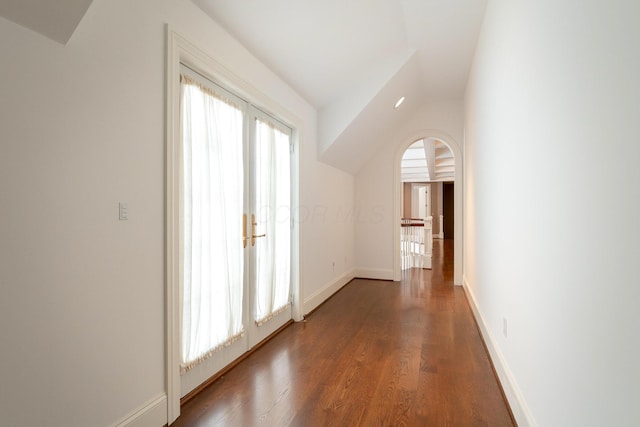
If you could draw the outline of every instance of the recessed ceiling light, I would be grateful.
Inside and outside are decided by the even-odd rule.
[[[396,103],[394,107],[394,108],[398,109],[397,108],[404,102],[405,98],[404,96],[400,98]]]

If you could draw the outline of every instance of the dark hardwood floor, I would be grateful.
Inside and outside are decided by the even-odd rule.
[[[172,426],[487,426],[509,426],[513,424],[462,288],[452,286],[453,241],[434,240],[434,270],[407,270],[400,283],[356,279],[337,293],[302,322],[291,325],[182,407],[182,414]]]

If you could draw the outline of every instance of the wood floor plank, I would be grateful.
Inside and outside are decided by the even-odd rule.
[[[172,426],[493,426],[513,426],[511,417],[462,289],[453,285],[453,242],[435,240],[433,270],[412,269],[405,271],[401,282],[387,282],[357,279],[351,282],[302,322],[291,325],[182,407],[182,414]]]

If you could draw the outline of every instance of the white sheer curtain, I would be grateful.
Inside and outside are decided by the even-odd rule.
[[[183,260],[181,329],[182,333],[182,353],[181,367],[184,372],[243,335],[242,313],[243,295],[243,257],[242,234],[243,194],[243,112],[232,102],[187,76],[181,78],[182,96],[181,106],[183,145],[183,199],[182,210]]]
[[[266,237],[258,240],[256,247],[256,278],[255,315],[256,323],[260,325],[289,307],[290,299],[290,243],[291,239],[290,214],[290,137],[267,122],[256,118],[255,163],[255,194],[258,226],[257,234],[265,233]]]

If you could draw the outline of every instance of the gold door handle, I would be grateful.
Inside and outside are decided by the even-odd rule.
[[[263,237],[266,237],[266,234],[262,234],[260,235],[252,235],[252,239],[251,237],[252,242],[252,246],[255,246],[255,239]]]
[[[243,214],[243,221],[242,219],[243,225],[243,238],[242,236],[243,244],[243,248],[246,248],[247,246],[247,242],[249,239],[247,236],[247,215],[245,214]]]
[[[255,220],[255,214],[252,214],[252,228],[251,245],[254,246],[255,246],[255,239],[263,237],[266,237],[266,233],[260,235],[256,235],[256,229],[257,223]]]

